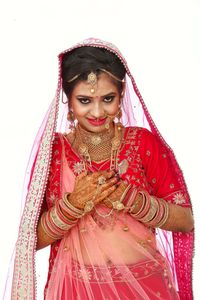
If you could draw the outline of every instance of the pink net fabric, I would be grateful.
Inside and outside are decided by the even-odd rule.
[[[162,257],[156,249],[154,234],[147,228],[129,216],[120,213],[116,213],[113,218],[108,220],[96,214],[84,217],[78,225],[62,240],[53,270],[47,291],[46,299],[99,299],[138,299],[144,300],[163,299],[179,299],[175,289],[167,261]],[[106,209],[100,206],[98,209],[103,216],[108,212]],[[122,229],[125,225],[129,228],[128,233]],[[112,221],[114,227],[112,230]]]
[[[26,174],[24,190],[24,208],[20,225],[18,239],[16,245],[14,264],[14,268],[10,270],[12,275],[8,278],[13,278],[11,291],[8,284],[4,299],[36,299],[36,287],[35,269],[40,267],[35,266],[36,228],[45,192],[51,161],[51,154],[53,141],[55,131],[64,132],[68,131],[68,125],[66,120],[67,110],[67,105],[59,104],[60,95],[62,94],[61,83],[61,63],[63,54],[77,47],[88,46],[101,47],[113,52],[118,56],[124,65],[127,71],[126,82],[126,89],[123,102],[123,124],[126,126],[140,126],[151,130],[162,142],[170,156],[182,186],[187,194],[187,188],[182,173],[172,151],[161,136],[148,111],[125,61],[118,49],[112,44],[94,38],[90,38],[59,54],[59,67],[58,86],[56,94],[37,135],[30,158]],[[181,300],[187,300],[192,299],[191,280],[192,255],[193,247],[193,233],[188,234],[174,233],[173,234],[159,231],[157,242],[161,245],[161,251],[169,261],[174,275],[176,270],[177,283]],[[71,268],[63,268],[63,272],[73,272],[73,268],[80,268],[81,272],[85,272],[90,274],[91,269],[85,269],[85,260],[82,258],[81,245],[78,250],[74,249],[72,257],[73,259],[69,257],[68,251],[63,251],[63,259],[70,264]],[[91,247],[97,247],[98,240],[92,246],[90,239],[94,236],[94,232],[87,233],[84,237],[80,236],[74,227],[74,234],[63,239],[59,251],[62,251],[65,246],[65,242],[70,244],[73,248],[73,237],[79,245],[78,239],[84,243],[88,242],[89,260],[90,263],[92,252]],[[56,281],[65,280],[66,290],[66,294],[70,300],[69,290],[67,287],[68,283],[76,294],[82,287],[77,283],[72,287],[72,275],[61,277],[62,272],[57,272],[54,276]],[[119,233],[120,241],[127,243],[134,242],[131,246],[132,250],[137,250],[137,246],[130,235],[128,239]],[[118,269],[122,263],[119,259],[119,253],[115,251],[111,260]],[[106,244],[106,237],[102,233],[102,229],[95,225],[99,235],[99,240]],[[95,284],[94,289],[89,289],[87,282],[84,287],[88,289],[88,293],[91,298],[96,288],[99,291],[99,283]],[[144,255],[147,261],[155,257],[147,251]],[[131,272],[126,269],[121,272],[123,276],[131,276]],[[105,261],[103,257],[102,260],[97,262],[97,268],[105,265]],[[91,221],[89,216],[80,222],[84,224]],[[116,286],[110,287],[110,293],[115,293]],[[148,299],[139,286],[138,287],[144,297],[140,299]],[[57,267],[62,269],[60,260],[56,262]],[[109,249],[105,249],[106,255],[110,258]],[[77,257],[81,263],[78,266],[76,262]],[[119,218],[118,222],[120,227],[121,218]],[[132,280],[133,283],[137,285],[137,281]],[[131,218],[128,222],[135,222]],[[127,287],[131,288],[127,282]],[[190,202],[188,194],[188,203]]]

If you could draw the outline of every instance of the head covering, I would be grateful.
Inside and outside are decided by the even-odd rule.
[[[156,135],[166,149],[171,159],[174,168],[181,183],[183,189],[187,195],[188,207],[190,202],[185,182],[180,168],[171,149],[167,144],[153,121],[144,102],[126,62],[119,50],[113,44],[94,38],[89,38],[62,52],[58,55],[59,65],[58,82],[56,94],[49,108],[35,140],[27,168],[24,192],[24,208],[19,229],[19,233],[13,263],[13,271],[12,284],[11,295],[9,289],[9,282],[5,295],[5,299],[27,299],[31,300],[36,299],[36,267],[35,263],[36,241],[36,230],[47,183],[51,160],[52,146],[56,131],[65,132],[69,129],[66,119],[68,111],[68,106],[61,103],[60,97],[63,93],[62,89],[61,68],[63,54],[71,51],[76,48],[87,46],[103,48],[116,54],[123,64],[126,70],[126,85],[123,103],[123,114],[122,123],[126,126],[138,126],[147,128],[155,135]],[[174,259],[178,287],[181,299],[192,299],[191,277],[193,242],[193,233],[169,233],[159,230],[159,236],[162,241],[165,253],[169,253]],[[173,250],[171,247],[172,242],[168,241],[173,237]]]

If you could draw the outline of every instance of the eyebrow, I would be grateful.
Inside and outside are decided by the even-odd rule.
[[[106,94],[100,97],[103,98],[104,98],[108,96],[114,96],[117,94],[115,92],[111,92],[107,94]],[[78,95],[75,97],[79,98],[78,97],[82,98],[86,98],[90,99],[94,98],[92,96],[84,95]]]

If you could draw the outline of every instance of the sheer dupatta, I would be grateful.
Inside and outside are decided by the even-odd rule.
[[[129,70],[126,62],[117,48],[111,44],[95,38],[90,38],[59,54],[59,67],[58,86],[56,94],[36,138],[31,155],[27,171],[27,178],[25,182],[25,199],[24,208],[19,229],[19,233],[15,251],[15,257],[13,261],[13,268],[11,265],[11,274],[12,286],[9,279],[4,299],[36,299],[36,280],[35,271],[38,266],[35,266],[36,228],[40,213],[46,187],[51,161],[52,146],[55,132],[57,131],[66,132],[68,125],[66,120],[67,110],[67,105],[59,104],[60,95],[66,100],[61,87],[61,64],[63,54],[79,47],[88,46],[104,48],[116,54],[125,66],[127,72],[126,79],[126,87],[123,102],[123,117],[122,119],[124,126],[140,126],[150,129],[154,135],[158,137],[168,153],[183,189],[187,195],[187,205],[190,206],[190,201],[183,175],[179,166],[171,149],[160,134],[151,117],[136,85],[134,79]],[[163,252],[170,262],[172,266],[172,270],[175,270],[179,292],[181,300],[187,300],[192,299],[192,280],[191,276],[192,270],[193,240],[193,232],[185,234],[181,233],[172,233],[159,230],[157,236],[162,245]],[[65,173],[72,174],[68,168]]]

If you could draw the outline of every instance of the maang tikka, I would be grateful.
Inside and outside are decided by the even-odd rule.
[[[94,86],[97,84],[97,76],[94,72],[90,72],[88,75],[87,79],[87,83],[91,85],[91,87],[90,92],[93,93],[95,92]]]

